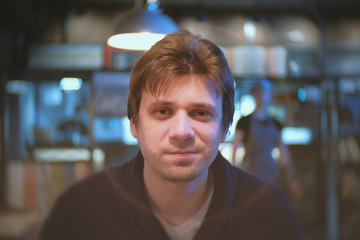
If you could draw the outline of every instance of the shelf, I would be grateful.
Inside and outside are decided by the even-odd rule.
[[[344,125],[340,125],[339,130],[339,135],[342,136],[346,136],[359,135],[360,137],[360,126],[356,125],[346,124],[347,125],[342,124]]]

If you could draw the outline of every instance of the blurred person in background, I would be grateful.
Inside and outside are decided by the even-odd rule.
[[[297,219],[291,206],[279,188],[257,178],[234,166],[225,159],[218,150],[220,144],[225,138],[233,118],[234,108],[234,84],[232,75],[223,53],[216,45],[207,40],[183,30],[166,36],[141,56],[134,67],[130,81],[128,104],[128,115],[133,136],[138,139],[140,151],[132,160],[119,166],[105,169],[74,185],[61,195],[42,228],[40,240],[120,239],[187,240],[218,239],[296,240],[303,239]]]
[[[251,93],[255,101],[256,105],[254,112],[239,119],[236,125],[234,137],[232,143],[233,148],[231,163],[237,165],[236,157],[237,151],[240,146],[244,146],[245,153],[240,166],[243,169],[267,181],[283,187],[285,191],[289,191],[294,200],[298,201],[302,198],[303,194],[302,188],[295,176],[290,154],[288,148],[283,142],[281,137],[282,125],[278,120],[269,114],[269,107],[272,101],[272,85],[270,81],[266,79],[260,79],[253,84],[251,88]],[[279,151],[279,157],[278,161],[273,158],[273,151],[276,147]]]

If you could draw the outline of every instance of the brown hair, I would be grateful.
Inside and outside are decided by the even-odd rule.
[[[234,83],[232,75],[226,59],[221,49],[211,42],[185,30],[182,30],[172,34],[169,34],[141,56],[133,68],[132,75],[130,81],[128,103],[128,118],[133,120],[134,124],[138,123],[140,101],[142,92],[147,91],[154,95],[158,95],[165,92],[172,84],[174,80],[179,81],[179,77],[190,74],[197,74],[204,75],[210,79],[215,85],[217,90],[222,96],[222,120],[223,132],[227,131],[233,119],[234,107]]]

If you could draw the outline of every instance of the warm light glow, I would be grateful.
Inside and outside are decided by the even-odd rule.
[[[107,44],[112,47],[121,49],[134,50],[145,51],[151,48],[152,44],[153,45],[160,40],[165,36],[165,34],[151,33],[147,32],[144,32],[140,33],[130,33],[118,34],[110,37],[108,40]]]
[[[303,42],[305,39],[304,35],[301,31],[295,30],[293,31],[291,31],[287,32],[287,36],[290,37],[288,38],[295,42]]]
[[[33,156],[36,162],[60,162],[85,161],[90,161],[91,159],[91,154],[88,148],[37,148],[33,150]]]
[[[244,23],[244,24],[243,28],[245,36],[248,41],[252,43],[254,41],[256,34],[256,29],[255,25],[252,21],[248,20]]]

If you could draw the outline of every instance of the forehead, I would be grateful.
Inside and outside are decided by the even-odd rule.
[[[188,75],[174,76],[170,77],[166,79],[159,80],[152,83],[151,81],[147,82],[145,89],[143,89],[143,93],[147,93],[156,97],[163,97],[175,94],[181,90],[181,89],[189,87],[190,85],[195,86],[202,89],[202,91],[211,92],[215,92],[217,96],[221,96],[221,92],[213,81],[204,75],[198,74],[186,74]]]
[[[187,75],[173,81],[173,84],[169,85],[161,91],[152,92],[148,91],[143,91],[140,105],[145,106],[153,103],[149,102],[162,102],[162,103],[166,102],[167,105],[172,104],[179,106],[183,106],[198,105],[196,106],[205,105],[211,106],[214,108],[221,108],[222,98],[221,94],[219,94],[214,83],[206,77],[201,75]]]

